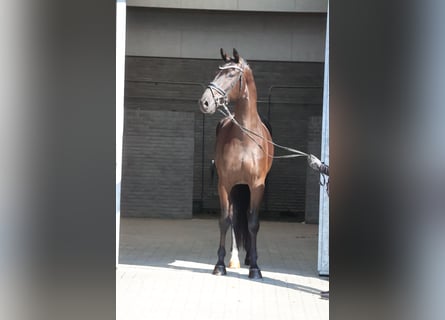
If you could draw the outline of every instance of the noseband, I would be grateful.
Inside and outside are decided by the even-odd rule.
[[[232,85],[230,87],[227,92],[214,82],[210,82],[208,86],[206,87],[211,90],[210,91],[211,93],[216,106],[216,108],[223,107],[227,107],[229,101],[228,100],[228,93],[235,85],[236,81],[234,81]],[[221,70],[232,69],[236,69],[240,71],[239,79],[240,83],[240,89],[241,91],[242,83],[242,77],[244,70],[240,67],[236,65],[233,65],[229,66],[223,66],[218,68]],[[217,99],[215,96],[213,90],[214,90],[222,96]]]

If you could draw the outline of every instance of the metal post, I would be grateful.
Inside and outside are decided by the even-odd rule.
[[[118,266],[119,256],[119,244],[120,222],[120,205],[121,189],[122,167],[123,132],[124,120],[124,86],[125,64],[125,46],[126,24],[126,0],[117,0],[116,3],[116,267]]]
[[[320,189],[319,216],[319,232],[318,255],[318,271],[320,275],[329,275],[329,198],[326,192],[325,187],[321,186]],[[328,3],[327,18],[325,53],[324,78],[323,107],[322,124],[321,161],[329,165],[329,5]]]

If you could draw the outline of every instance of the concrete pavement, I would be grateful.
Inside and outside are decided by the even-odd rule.
[[[144,319],[163,320],[194,319],[198,320],[223,319],[277,319],[329,319],[329,300],[320,298],[320,291],[330,290],[328,278],[318,276],[317,267],[317,254],[318,226],[298,223],[262,221],[258,237],[258,264],[262,271],[263,280],[252,280],[248,278],[248,268],[242,265],[240,270],[227,269],[227,276],[215,276],[211,274],[217,259],[216,255],[219,238],[218,223],[216,219],[170,220],[131,218],[121,218],[121,225],[119,266],[116,273],[117,289],[117,319]],[[244,261],[244,251],[240,249],[240,262]],[[230,240],[228,234],[226,242],[229,246]],[[226,266],[228,263],[229,253],[226,257]]]

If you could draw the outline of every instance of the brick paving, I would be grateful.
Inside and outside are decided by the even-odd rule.
[[[171,220],[122,218],[121,225],[119,265],[116,272],[117,292],[117,319],[141,319],[164,320],[194,319],[198,320],[227,319],[257,320],[266,319],[329,319],[329,301],[320,297],[320,291],[330,290],[328,278],[318,276],[317,267],[317,254],[318,226],[298,223],[262,221],[258,238],[258,263],[262,271],[263,280],[252,280],[248,278],[248,268],[242,265],[240,269],[227,269],[227,276],[215,276],[211,274],[216,260],[216,253],[219,240],[218,222],[214,219]],[[240,249],[240,261],[244,261],[244,251]],[[228,265],[229,253],[225,258]],[[227,244],[231,243],[228,234]]]

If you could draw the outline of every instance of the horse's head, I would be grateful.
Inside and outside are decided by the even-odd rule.
[[[204,113],[213,114],[219,107],[226,106],[230,102],[235,101],[241,97],[246,84],[244,80],[245,78],[244,72],[246,68],[246,64],[243,58],[241,58],[235,48],[233,50],[233,57],[228,57],[221,47],[220,51],[222,59],[225,63],[224,65],[219,67],[219,71],[214,79],[210,82],[199,101],[200,110]]]

